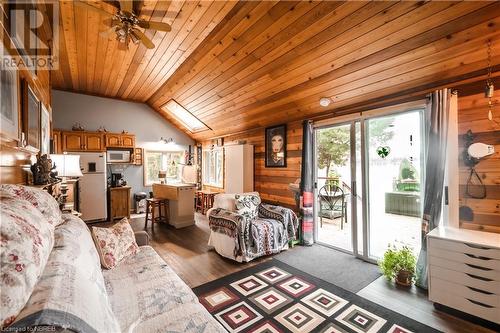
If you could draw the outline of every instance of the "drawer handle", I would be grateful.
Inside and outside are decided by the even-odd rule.
[[[466,255],[472,258],[483,260],[491,260],[491,258],[481,256],[477,256],[472,254],[464,253]]]
[[[466,298],[468,301],[472,303],[483,307],[490,308],[494,308],[494,306],[492,306],[476,301]]]
[[[473,268],[485,271],[489,271],[493,270],[493,269],[482,267],[479,266],[466,263],[466,265],[472,268]]]
[[[476,245],[475,245],[464,243],[464,245],[465,245],[472,248],[484,250],[491,250],[491,248],[484,247]]]
[[[468,286],[465,286],[468,288],[473,291],[488,295],[492,295],[493,294],[492,292],[488,292],[483,290]]]
[[[465,274],[472,278],[480,280],[490,282],[494,280],[486,278],[471,274],[467,273]]]

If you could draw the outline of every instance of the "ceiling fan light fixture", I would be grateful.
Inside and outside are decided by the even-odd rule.
[[[326,107],[330,105],[331,101],[331,99],[327,97],[323,97],[321,98],[320,98],[319,102],[322,107]]]

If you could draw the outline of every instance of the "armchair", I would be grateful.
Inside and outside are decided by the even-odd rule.
[[[214,207],[207,212],[211,233],[208,245],[213,247],[220,255],[239,262],[245,262],[261,256],[278,253],[288,248],[288,242],[296,237],[298,225],[298,220],[294,212],[287,208],[262,203],[257,192],[239,194],[220,194],[215,197]]]

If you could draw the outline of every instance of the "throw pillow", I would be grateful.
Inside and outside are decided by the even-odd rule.
[[[107,269],[111,269],[119,264],[126,257],[136,254],[139,248],[136,242],[134,233],[126,217],[121,220],[110,228],[92,227],[92,236],[98,252],[102,266]]]
[[[51,225],[56,226],[63,223],[62,214],[59,208],[59,203],[48,193],[44,190],[28,186],[8,184],[0,185],[0,194],[3,196],[10,196],[30,202],[35,208],[37,208]]]
[[[0,262],[0,329],[11,324],[27,302],[37,282],[45,267],[54,243],[54,229],[43,216],[30,202],[2,194],[0,202],[0,237],[1,241]]]
[[[248,219],[255,219],[258,215],[258,208],[261,202],[260,197],[256,195],[235,195],[235,199],[236,213],[243,216]]]

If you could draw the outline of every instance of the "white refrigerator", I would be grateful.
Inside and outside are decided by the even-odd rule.
[[[80,210],[82,214],[82,219],[87,223],[107,220],[107,187],[106,164],[106,152],[86,153],[80,152],[78,153],[68,153],[80,156],[80,165],[83,176],[80,178],[79,185]]]

